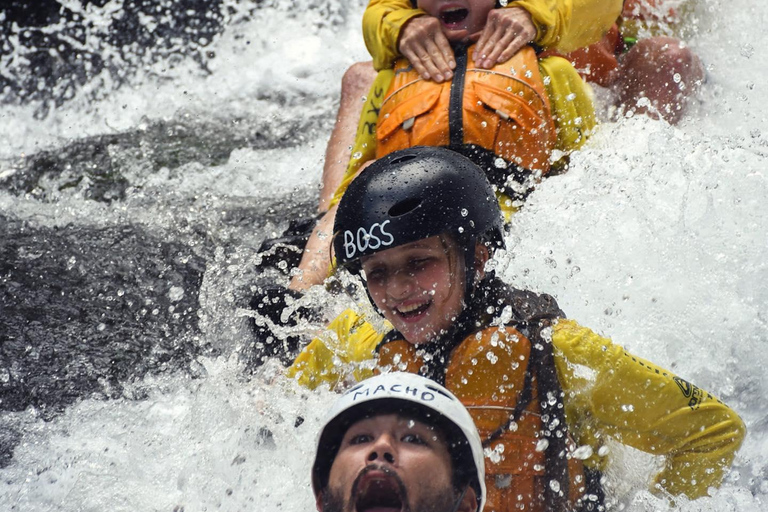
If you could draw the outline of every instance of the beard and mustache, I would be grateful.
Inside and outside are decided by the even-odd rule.
[[[401,478],[389,468],[372,464],[365,467],[356,478],[351,489],[350,496],[345,500],[342,489],[332,489],[329,485],[322,491],[322,512],[356,512],[359,506],[363,510],[378,506],[395,508],[398,502],[401,512],[448,512],[453,511],[459,494],[452,486],[447,488],[425,490],[416,503],[410,504],[407,488]],[[377,504],[375,498],[361,495],[360,483],[365,475],[374,470],[383,472],[391,478],[397,489],[387,489],[381,493],[386,492],[387,496],[382,499],[385,503]],[[393,491],[398,496],[392,496]]]

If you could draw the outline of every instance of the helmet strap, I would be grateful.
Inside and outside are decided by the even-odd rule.
[[[474,295],[476,280],[476,273],[474,268],[475,264],[475,254],[477,241],[477,237],[471,237],[464,246],[465,278],[465,287],[464,296],[465,306],[469,306],[470,302]]]
[[[459,509],[469,487],[469,484],[467,484],[462,491],[455,504],[451,511],[452,512],[457,512]]]

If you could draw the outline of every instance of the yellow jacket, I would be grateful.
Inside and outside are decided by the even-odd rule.
[[[542,48],[552,48],[564,53],[592,44],[600,40],[621,14],[622,10],[623,0],[517,0],[508,3],[506,7],[521,7],[530,13],[538,34],[533,41]],[[371,0],[363,16],[363,35],[367,47],[374,60],[374,68],[378,71],[392,67],[398,57],[398,45],[400,31],[405,23],[412,18],[426,14],[422,9],[414,9],[410,0]]]
[[[330,204],[337,204],[348,185],[356,175],[361,165],[375,157],[376,148],[375,131],[382,102],[392,80],[394,63],[400,57],[397,51],[397,43],[402,26],[413,17],[426,14],[423,10],[413,9],[410,0],[371,0],[363,16],[363,32],[366,45],[373,58],[374,68],[379,72],[366,98],[359,123],[350,161],[344,178]],[[518,0],[507,5],[523,7],[530,13],[537,28],[536,44],[566,52],[598,41],[611,26],[621,12],[622,0]],[[580,147],[596,124],[596,119],[590,90],[569,62],[559,57],[547,57],[540,60],[540,71],[545,80],[545,84],[557,130],[556,151],[567,154]],[[515,210],[506,198],[499,198],[507,216]]]
[[[584,464],[594,469],[604,469],[607,460],[597,454],[601,445],[608,435],[624,444],[651,454],[666,456],[664,467],[655,478],[652,492],[660,488],[674,496],[683,494],[692,499],[706,495],[709,487],[719,485],[746,433],[745,425],[736,413],[712,395],[645,360],[627,353],[624,349],[572,320],[560,319],[553,325],[552,336],[557,372],[563,390],[566,416],[569,430],[578,446],[590,446],[593,454]],[[373,376],[376,365],[376,348],[385,335],[353,310],[347,310],[334,320],[323,337],[313,340],[296,359],[287,374],[311,389],[324,383],[334,388]]]

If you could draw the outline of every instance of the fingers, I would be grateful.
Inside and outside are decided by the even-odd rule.
[[[486,47],[476,51],[479,55],[480,62],[476,59],[475,61],[478,66],[486,69],[508,60],[513,56],[524,46],[529,43],[529,39],[524,35],[520,34],[516,34],[512,31],[506,31],[499,34],[494,34],[490,39],[491,42]]]
[[[494,9],[489,13],[486,25],[475,47],[473,58],[478,67],[487,69],[510,58],[521,48],[532,41],[536,34],[536,28],[532,21],[530,14],[522,8],[507,8],[503,9]]]
[[[400,53],[407,59],[422,78],[439,82],[452,78],[455,65],[454,55],[449,42],[442,32],[439,22],[436,18],[425,16],[410,19],[401,31],[399,46]]]

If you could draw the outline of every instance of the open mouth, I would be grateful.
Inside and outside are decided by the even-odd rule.
[[[400,317],[405,320],[410,320],[418,318],[421,315],[433,304],[431,300],[424,303],[418,304],[404,305],[400,305],[394,308],[395,313]]]
[[[440,19],[444,25],[453,28],[458,25],[462,22],[467,18],[469,14],[469,10],[465,8],[459,7],[455,7],[453,8],[449,8],[443,11],[439,14]]]
[[[356,512],[401,512],[403,509],[403,498],[401,494],[401,486],[393,475],[377,473],[376,475],[366,475],[362,480],[357,490],[357,498],[355,501],[355,508]]]

